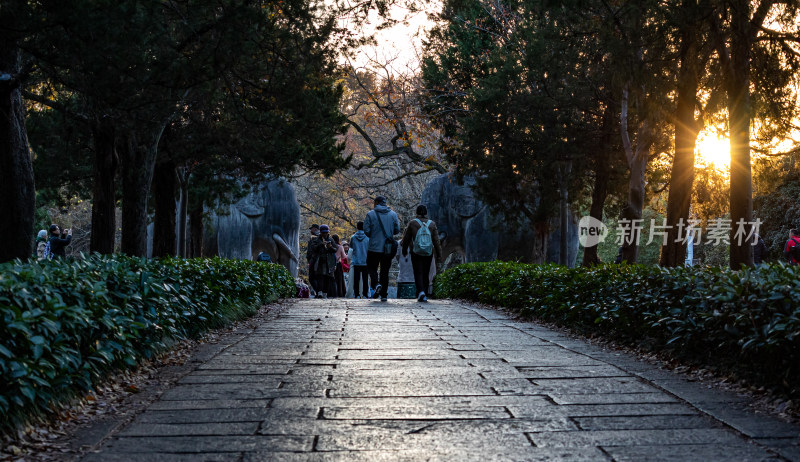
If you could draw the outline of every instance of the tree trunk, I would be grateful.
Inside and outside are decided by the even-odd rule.
[[[568,192],[566,189],[562,189],[560,203],[560,225],[561,229],[559,237],[559,265],[569,266],[568,244],[569,232],[569,211]]]
[[[29,150],[25,122],[24,108],[19,87],[20,59],[20,52],[14,41],[0,35],[0,218],[0,242],[0,263],[17,258],[25,260],[32,255],[34,231],[35,193],[32,161]],[[0,27],[11,27],[6,23],[13,18],[5,17],[0,18]]]
[[[560,223],[559,246],[559,265],[568,266],[569,262],[568,248],[569,236],[569,194],[568,189],[571,166],[571,162],[565,162],[560,169]]]
[[[613,122],[614,110],[609,104],[604,111],[602,129],[602,136],[595,161],[595,176],[592,194],[592,202],[590,208],[590,216],[599,221],[603,221],[603,211],[606,199],[608,195],[608,185],[610,178],[610,155],[613,143],[612,139],[614,131]],[[598,253],[598,245],[590,247],[585,247],[583,255],[582,266],[591,266],[601,263]]]
[[[165,123],[141,133],[133,131],[128,133],[122,161],[123,173],[122,241],[121,248],[122,252],[129,255],[142,257],[146,256],[147,242],[147,229],[148,221],[147,208],[150,188],[152,181],[159,140],[164,128]]]
[[[531,257],[531,263],[541,264],[546,263],[547,259],[548,240],[550,233],[550,227],[547,221],[542,222],[536,222],[531,224],[531,230],[534,236],[535,244]]]
[[[192,209],[189,215],[190,229],[190,248],[189,257],[194,258],[198,258],[202,257],[203,237],[204,228],[203,227],[203,205],[201,201],[197,206]]]
[[[622,260],[632,264],[636,263],[638,259],[639,242],[641,233],[641,223],[645,194],[645,176],[647,161],[647,155],[637,155],[630,164],[629,195],[627,204],[623,210],[621,217],[629,221],[631,225],[630,231],[622,246]]]
[[[156,163],[153,182],[154,221],[153,234],[153,257],[160,257],[173,256],[177,254],[175,246],[176,238],[176,207],[175,196],[177,180],[175,163],[170,160]]]
[[[94,161],[91,227],[90,244],[90,251],[105,254],[110,254],[114,253],[116,230],[116,173],[119,163],[116,147],[115,127],[108,119],[93,124],[92,129],[95,152]]]
[[[625,154],[630,171],[629,184],[629,193],[628,202],[622,212],[620,218],[627,221],[627,227],[621,224],[625,230],[622,246],[622,261],[635,264],[638,258],[639,242],[641,231],[641,219],[645,196],[645,176],[649,153],[652,142],[652,137],[650,130],[651,123],[646,116],[642,118],[637,131],[635,150],[631,142],[628,130],[629,89],[627,84],[623,90],[620,114],[620,131]]]
[[[687,22],[682,31],[680,58],[680,69],[678,79],[677,106],[674,125],[675,131],[674,139],[675,151],[671,173],[667,209],[667,242],[662,248],[660,264],[665,267],[674,267],[683,265],[686,259],[686,246],[685,239],[689,217],[693,187],[696,140],[699,132],[699,125],[695,118],[695,111],[698,101],[697,97],[699,73],[698,49],[696,25]],[[696,0],[686,0],[683,7],[696,12]],[[683,236],[679,236],[679,232],[683,232]],[[684,224],[681,229],[678,224]]]
[[[177,255],[186,258],[187,256],[187,247],[186,243],[187,231],[188,188],[188,178],[189,174],[187,168],[182,167],[177,170],[180,195],[179,202],[177,225],[176,229],[177,231]]]
[[[749,73],[751,40],[750,0],[737,0],[731,10],[731,64],[727,86],[731,149],[730,186],[730,209],[732,226],[730,244],[730,268],[737,270],[743,265],[753,266],[752,244],[743,240],[740,244],[734,237],[739,221],[749,225],[752,221],[752,180],[749,137],[750,117]]]

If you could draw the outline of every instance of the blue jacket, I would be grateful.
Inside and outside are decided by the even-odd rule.
[[[397,214],[386,205],[380,204],[375,206],[373,210],[368,213],[364,221],[364,232],[370,239],[368,249],[371,252],[383,253],[386,238],[394,239],[392,237],[400,232],[399,220]],[[383,230],[391,235],[387,237]]]
[[[356,266],[366,266],[368,248],[370,240],[366,235],[363,230],[358,230],[350,239],[350,246],[352,250],[351,265]]]

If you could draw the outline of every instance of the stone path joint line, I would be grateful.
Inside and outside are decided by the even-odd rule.
[[[604,350],[533,323],[513,320],[504,313],[451,301],[415,302],[329,299],[293,301],[252,332],[205,360],[93,453],[86,455],[84,461],[364,460],[640,461],[645,460],[800,460],[800,429],[779,420],[747,412],[742,397],[706,388],[630,356]]]

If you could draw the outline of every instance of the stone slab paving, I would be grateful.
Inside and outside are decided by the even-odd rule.
[[[340,300],[297,300],[245,337],[208,357],[134,420],[83,461],[257,461],[506,460],[510,461],[771,460],[800,460],[800,428],[744,410],[742,397],[706,388],[624,354],[607,351],[532,323],[516,321],[501,312],[450,301],[433,301],[427,304],[400,301]]]

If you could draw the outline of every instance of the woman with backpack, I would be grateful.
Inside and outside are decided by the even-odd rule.
[[[37,235],[36,242],[35,252],[35,256],[37,260],[43,260],[45,257],[45,251],[47,250],[48,234],[47,230],[40,230]]]
[[[420,204],[416,210],[416,218],[410,221],[405,231],[401,244],[403,257],[407,255],[410,247],[411,251],[411,257],[418,302],[428,302],[427,295],[432,260],[434,256],[437,262],[441,262],[441,246],[437,228],[435,223],[427,218],[427,206]]]

